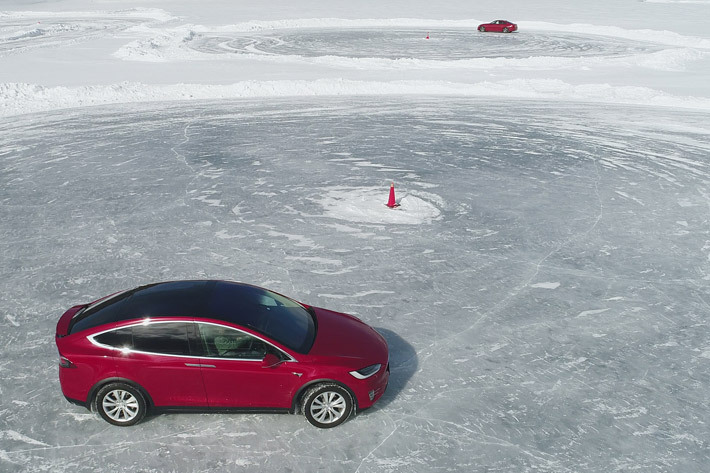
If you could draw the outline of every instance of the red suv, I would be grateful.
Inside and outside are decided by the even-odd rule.
[[[141,420],[149,409],[156,412],[182,409],[303,412],[311,424],[323,428],[335,427],[345,421],[353,412],[370,407],[383,395],[389,379],[388,346],[383,337],[372,328],[353,316],[305,305],[271,291],[251,285],[221,281],[176,281],[149,285],[112,295],[92,303],[73,307],[64,313],[57,324],[56,341],[60,358],[59,377],[63,393],[69,401],[97,411],[109,423],[121,426],[133,425]]]

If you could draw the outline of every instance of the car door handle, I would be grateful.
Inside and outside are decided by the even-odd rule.
[[[216,368],[216,366],[215,365],[205,364],[189,363],[185,363],[185,366],[192,367],[211,368]]]

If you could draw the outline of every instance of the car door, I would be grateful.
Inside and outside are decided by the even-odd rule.
[[[193,324],[187,322],[154,322],[142,323],[102,333],[94,337],[94,342],[116,348],[115,357],[117,376],[133,381],[145,389],[156,407],[166,407],[207,406],[207,400],[200,368],[200,359],[190,355],[188,332]]]
[[[208,323],[197,323],[199,337],[204,355],[200,362],[209,407],[262,408],[290,408],[293,395],[300,385],[300,375],[296,362],[281,350],[261,339],[243,331],[223,325]],[[268,352],[276,355],[282,362],[275,366],[263,367],[263,359]]]

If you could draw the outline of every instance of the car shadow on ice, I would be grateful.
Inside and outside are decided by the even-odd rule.
[[[417,370],[419,365],[417,353],[412,345],[393,331],[379,327],[375,328],[386,340],[389,346],[390,366],[390,377],[388,386],[386,392],[380,399],[370,410],[374,412],[385,407],[395,400],[407,385],[409,381]]]

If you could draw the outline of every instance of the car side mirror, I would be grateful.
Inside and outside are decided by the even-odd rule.
[[[262,362],[262,368],[272,368],[276,366],[277,366],[283,362],[281,359],[272,353],[267,353],[263,359]]]

